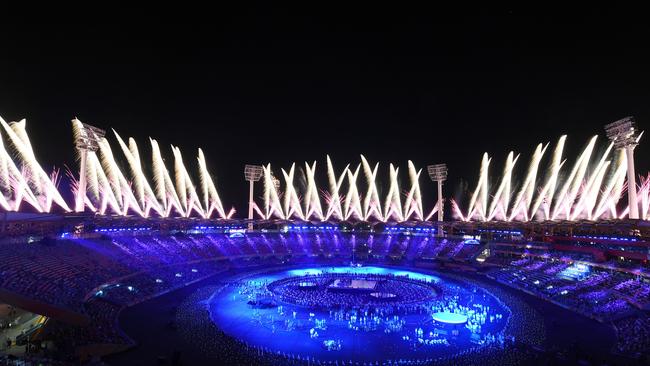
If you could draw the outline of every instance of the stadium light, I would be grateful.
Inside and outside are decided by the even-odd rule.
[[[442,187],[443,183],[447,178],[448,170],[446,164],[440,164],[430,165],[427,167],[428,173],[432,181],[437,182],[438,188],[438,221],[443,223],[444,215],[444,202],[442,192]],[[441,231],[443,231],[439,229],[439,233],[442,234]]]
[[[640,135],[633,116],[629,116],[604,126],[608,139],[614,143],[614,147],[618,149],[620,148],[625,149],[627,159],[628,197],[629,213],[628,217],[631,219],[639,219],[635,173],[634,155],[633,154],[634,148],[638,143]]]
[[[105,130],[80,122],[76,117],[71,123],[80,123],[82,127],[79,132],[75,137],[75,146],[78,150],[80,154],[80,175],[79,183],[75,205],[75,212],[83,212],[85,208],[86,184],[87,156],[88,151],[95,152],[99,150],[99,143],[105,136]]]
[[[249,212],[248,219],[251,220],[253,219],[253,210],[254,182],[259,181],[263,173],[263,167],[256,165],[245,165],[244,173],[245,177],[245,180],[249,182],[250,186],[249,193]],[[252,221],[248,223],[248,228],[252,230],[253,229],[253,225]]]

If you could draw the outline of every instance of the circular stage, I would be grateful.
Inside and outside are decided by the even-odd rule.
[[[458,325],[467,323],[468,319],[466,315],[456,313],[446,312],[440,312],[432,314],[432,319],[437,322],[447,324]]]
[[[210,318],[219,330],[257,351],[283,355],[290,358],[305,357],[323,362],[347,360],[366,362],[393,360],[435,360],[491,344],[505,345],[505,328],[511,312],[501,301],[482,289],[440,276],[414,271],[382,267],[315,267],[256,273],[238,278],[236,284],[219,288],[206,303]],[[259,299],[264,299],[262,307]]]

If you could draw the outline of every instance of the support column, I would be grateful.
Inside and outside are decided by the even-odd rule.
[[[444,221],[444,205],[442,193],[442,188],[443,184],[442,181],[438,181],[438,210],[439,208],[438,215],[438,221],[440,221],[440,222]]]
[[[76,200],[75,205],[75,212],[83,212],[85,209],[86,187],[86,168],[87,152],[84,148],[80,150],[81,155],[80,160],[80,171],[78,188]]]
[[[442,194],[442,189],[443,181],[439,180],[438,181],[438,219],[437,236],[441,236],[440,237],[444,236],[443,224],[444,218],[444,202]]]
[[[254,181],[250,179],[249,184],[249,205],[248,220],[252,220],[253,218],[253,207],[254,187]],[[253,229],[253,225],[252,221],[248,223],[248,229],[251,230]]]
[[[633,155],[634,145],[627,145],[625,148],[626,152],[627,162],[628,193],[629,215],[629,219],[639,219],[636,185],[634,159]]]

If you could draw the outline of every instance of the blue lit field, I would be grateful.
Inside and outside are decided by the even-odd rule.
[[[213,295],[207,303],[212,321],[224,332],[253,347],[294,357],[306,357],[329,361],[341,360],[369,361],[395,359],[426,360],[453,355],[471,348],[480,347],[488,344],[506,346],[504,330],[511,313],[499,300],[479,288],[432,275],[405,270],[379,267],[311,267],[251,275]],[[340,277],[353,283],[362,281],[371,282],[380,288],[399,288],[401,292],[394,296],[377,299],[353,290],[339,294],[325,287],[318,289],[301,289],[292,284],[310,284],[335,280]],[[276,281],[282,282],[287,294],[305,294],[305,296],[283,297],[268,289],[276,287]],[[324,302],[308,305],[303,304],[304,299],[322,297]],[[436,286],[427,294],[422,293],[422,286]],[[422,296],[423,301],[413,301],[415,295]],[[401,281],[399,286],[392,286],[390,281]],[[329,306],[335,303],[341,300],[340,305]]]

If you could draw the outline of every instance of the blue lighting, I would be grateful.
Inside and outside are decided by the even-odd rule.
[[[575,264],[567,268],[563,271],[558,274],[558,277],[574,280],[579,280],[584,278],[589,275],[590,271],[590,266],[580,263],[575,263]]]
[[[602,236],[582,235],[575,235],[572,237],[576,238],[593,239],[600,240],[621,241],[628,241],[635,242],[639,241],[639,239],[634,237],[626,237],[606,236]]]
[[[412,314],[407,315],[399,313],[384,318],[347,311],[347,317],[327,309],[315,309],[284,302],[281,306],[251,308],[250,297],[242,295],[240,286],[230,287],[211,296],[208,302],[210,320],[230,335],[256,347],[262,347],[274,353],[308,354],[325,364],[335,364],[335,360],[348,359],[358,360],[362,363],[375,364],[376,358],[392,357],[406,359],[413,359],[413,347],[418,347],[417,356],[427,359],[452,355],[459,349],[468,349],[488,334],[501,335],[509,317],[507,308],[491,295],[476,297],[470,288],[445,278],[412,271],[381,267],[347,267],[319,267],[284,270],[251,275],[248,279],[253,283],[272,283],[287,277],[342,273],[374,274],[388,276],[408,276],[412,279],[429,279],[444,290],[453,288],[458,295],[459,302],[469,307],[464,310],[454,305],[450,306],[442,300],[435,300],[433,305],[438,308],[434,313]],[[334,350],[322,346],[332,339],[341,345]],[[478,328],[476,314],[483,314],[484,323]],[[261,326],[254,319],[263,319],[265,325]],[[387,342],[391,342],[390,357],[386,346]],[[386,231],[402,231],[398,228],[386,228]],[[205,302],[201,301],[195,305],[205,308]],[[275,326],[266,326],[272,321]],[[452,347],[441,347],[442,343]],[[297,327],[303,324],[307,327]]]

